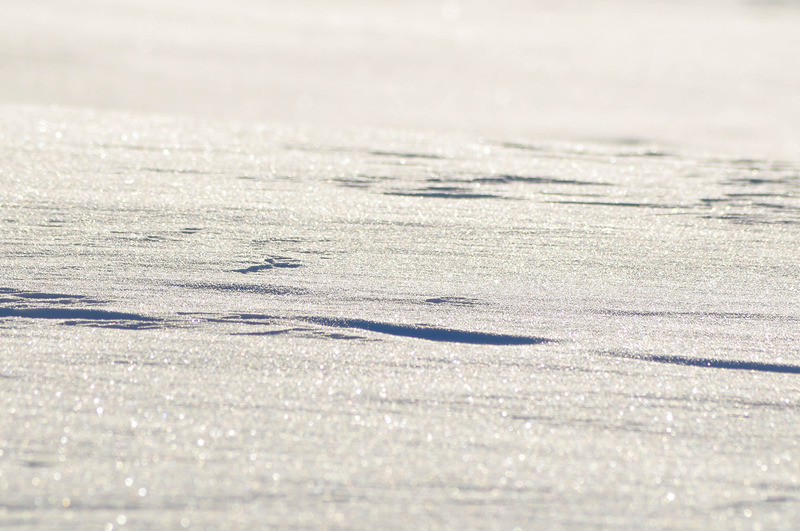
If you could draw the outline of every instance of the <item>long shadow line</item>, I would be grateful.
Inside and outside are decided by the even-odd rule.
[[[264,315],[242,314],[233,319],[224,319],[224,322],[248,321],[257,321],[251,324],[269,324],[268,321],[300,321],[327,327],[364,330],[383,334],[442,342],[503,346],[522,345],[534,345],[550,343],[555,340],[541,337],[503,334],[419,325],[409,325],[397,324],[353,318],[333,318],[313,316],[280,317]],[[79,324],[71,321],[93,321],[98,324],[81,323],[86,325],[134,329],[142,329],[160,325],[170,325],[163,319],[139,314],[93,309],[54,307],[22,308],[14,307],[0,307],[0,318],[9,317],[61,320],[70,325]],[[115,324],[116,321],[126,321],[129,323]],[[216,321],[212,318],[207,321]]]
[[[88,309],[54,308],[0,308],[0,317],[18,317],[40,319],[75,319],[98,320],[124,320],[133,321],[156,322],[161,321],[160,319],[129,313]]]
[[[403,325],[359,319],[339,319],[320,317],[300,317],[299,320],[330,327],[357,329],[403,337],[408,337],[433,341],[473,344],[494,345],[534,345],[553,342],[553,340],[540,337],[488,333],[436,327]]]
[[[605,354],[620,358],[635,360],[695,367],[722,369],[766,372],[792,374],[800,374],[800,366],[787,364],[781,364],[757,362],[753,361],[724,360],[709,358],[694,358],[679,356],[645,355],[638,356],[627,354],[613,353],[605,353]]]

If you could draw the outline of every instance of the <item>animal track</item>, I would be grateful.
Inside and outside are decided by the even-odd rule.
[[[259,264],[244,268],[231,270],[234,272],[245,274],[257,272],[264,270],[279,268],[298,268],[303,266],[303,264],[297,260],[286,257],[270,257],[266,259],[264,264]]]

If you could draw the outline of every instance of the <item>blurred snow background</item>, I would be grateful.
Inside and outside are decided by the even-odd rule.
[[[0,1],[0,101],[199,114],[234,120],[395,127],[418,130],[459,131],[491,138],[521,137],[575,140],[622,140],[664,143],[743,156],[795,157],[800,151],[800,2],[707,1],[474,1],[466,0],[390,2],[323,1],[189,0],[41,0],[21,2],[5,0]]]

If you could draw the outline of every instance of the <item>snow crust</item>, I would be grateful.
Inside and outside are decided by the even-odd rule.
[[[782,31],[798,16],[793,5],[612,3],[607,11],[572,11],[560,4],[436,4],[335,5],[175,2],[73,3],[70,18],[52,1],[10,6],[0,36],[3,78],[0,115],[0,527],[28,529],[448,528],[792,528],[800,515],[798,441],[800,156],[797,143],[796,34]],[[513,107],[531,79],[512,77],[499,52],[520,50],[544,60],[543,42],[557,50],[535,97]],[[654,52],[651,81],[629,62],[619,70],[579,70],[624,47],[631,62]],[[672,90],[678,82],[711,89],[711,114],[695,121],[697,103]],[[621,81],[625,76],[668,85],[661,109]],[[427,82],[466,83],[451,107],[437,107]],[[377,79],[387,91],[400,68],[408,68],[391,107],[369,87]],[[558,81],[588,90],[587,102],[557,102]],[[707,41],[719,70],[709,73],[688,47]],[[689,40],[671,51],[657,40],[679,26]],[[736,31],[768,39],[721,44],[715,38]],[[608,35],[583,32],[601,22],[622,31]],[[728,93],[712,91],[715,82],[745,80]],[[509,88],[498,94],[486,74],[494,70]],[[616,90],[608,109],[598,110],[597,101]],[[475,62],[451,64],[464,48]],[[302,61],[322,49],[328,52],[309,66]],[[707,131],[728,131],[724,138],[703,139]],[[364,68],[363,77],[332,78]],[[51,29],[32,41],[29,29]],[[675,81],[670,72],[700,77]]]

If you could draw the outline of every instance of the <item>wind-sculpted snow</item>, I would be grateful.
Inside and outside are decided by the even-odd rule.
[[[435,327],[424,325],[411,325],[387,323],[355,318],[334,318],[314,316],[283,317],[255,314],[240,314],[216,316],[212,314],[180,312],[173,316],[158,318],[123,312],[84,308],[64,307],[64,300],[76,299],[80,301],[85,297],[67,295],[40,293],[27,293],[5,288],[0,293],[9,293],[21,299],[29,298],[42,299],[52,303],[45,306],[31,307],[19,307],[14,299],[0,300],[0,318],[9,317],[36,319],[57,319],[68,325],[82,324],[89,326],[140,328],[148,327],[171,328],[192,326],[201,323],[225,323],[232,324],[282,326],[279,330],[264,330],[248,333],[252,335],[272,335],[280,333],[317,332],[307,328],[292,326],[298,323],[309,323],[326,327],[362,330],[386,335],[445,342],[485,345],[533,345],[550,342],[545,338]],[[462,306],[466,303],[459,298],[452,299],[426,299],[435,304],[452,303]],[[255,293],[270,294],[282,294],[275,290],[262,290]],[[243,293],[248,290],[232,288]],[[346,336],[352,339],[359,336]]]
[[[641,528],[789,527],[798,514],[798,395],[800,312],[797,281],[800,166],[796,161],[745,160],[683,154],[680,149],[627,141],[572,144],[367,130],[214,123],[189,118],[8,106],[0,108],[0,423],[0,527],[55,528],[165,527],[236,528],[294,527]]]
[[[95,306],[106,304],[107,301],[96,300],[82,295],[72,295],[57,293],[32,292],[0,287],[0,293],[5,295],[0,301],[0,318],[16,318],[58,320],[63,324],[72,326],[79,325],[115,328],[140,329],[158,327],[162,320],[157,318],[131,313],[99,309]]]
[[[792,374],[800,374],[800,365],[795,365],[747,361],[727,360],[708,358],[700,358],[680,356],[638,355],[627,353],[612,353],[607,355],[635,360],[705,368],[738,370]]]
[[[20,317],[38,319],[83,319],[97,321],[122,320],[131,321],[144,321],[148,322],[155,321],[155,319],[135,314],[88,309],[58,308],[27,308],[17,309],[0,307],[0,317]]]
[[[433,327],[422,325],[403,325],[359,319],[351,319],[315,317],[301,317],[300,319],[312,323],[330,327],[357,329],[395,336],[415,338],[433,341],[474,344],[481,345],[534,345],[551,342],[544,338],[527,336],[499,334],[475,331]]]
[[[40,0],[0,5],[0,530],[192,529],[795,529],[800,521],[800,98],[800,5],[797,1],[610,1],[444,0],[299,2],[283,0]]]

